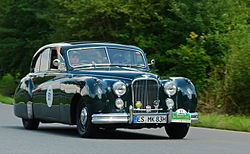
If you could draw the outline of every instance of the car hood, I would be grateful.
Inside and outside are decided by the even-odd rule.
[[[95,69],[86,69],[74,70],[72,73],[76,75],[87,76],[93,76],[99,78],[105,78],[125,80],[132,80],[136,78],[152,78],[157,79],[158,77],[158,76],[149,72],[146,72],[131,68],[97,68]]]

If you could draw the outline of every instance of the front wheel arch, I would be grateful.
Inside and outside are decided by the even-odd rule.
[[[72,99],[71,101],[70,110],[71,122],[72,124],[76,124],[76,120],[77,108],[77,104],[81,98],[81,95],[79,94],[75,94]]]

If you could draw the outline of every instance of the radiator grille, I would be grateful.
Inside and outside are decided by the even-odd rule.
[[[142,104],[141,108],[145,109],[147,105],[151,105],[149,106],[153,107],[153,102],[157,100],[158,100],[158,82],[154,79],[142,79],[140,80],[135,80],[132,85],[133,99],[134,106],[137,101],[140,101]]]

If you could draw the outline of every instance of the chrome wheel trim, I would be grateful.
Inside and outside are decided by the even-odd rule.
[[[87,122],[87,109],[88,108],[84,107],[83,108],[80,115],[80,121],[83,127],[85,127],[85,125]]]

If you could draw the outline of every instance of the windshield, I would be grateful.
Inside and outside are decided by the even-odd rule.
[[[69,50],[68,53],[69,62],[72,67],[91,66],[96,65],[94,66],[103,65],[111,65],[120,66],[141,67],[145,67],[145,64],[143,56],[141,52],[139,51],[131,50],[127,49],[111,48],[87,48],[85,49],[81,49]]]

